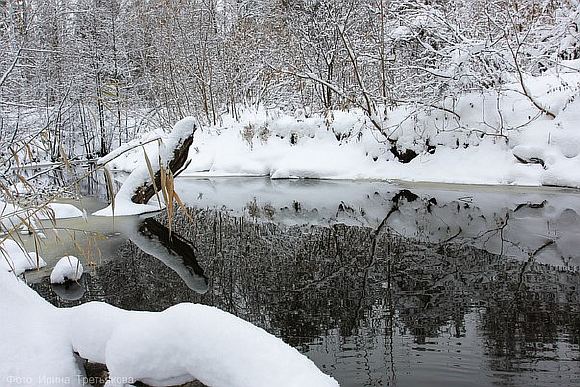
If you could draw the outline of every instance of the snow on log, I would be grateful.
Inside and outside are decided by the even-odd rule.
[[[175,175],[184,167],[188,157],[189,149],[193,141],[194,134],[199,126],[193,117],[186,117],[175,124],[171,132],[163,138],[155,154],[144,153],[141,163],[129,175],[115,196],[114,203],[105,208],[94,213],[95,216],[132,215],[158,211],[163,208],[161,203],[146,204],[156,193],[156,189],[161,189],[161,167],[168,169]],[[155,177],[152,182],[150,168]]]
[[[162,155],[162,150],[160,150],[160,156],[165,164],[164,167],[169,169],[175,175],[185,164],[187,160],[190,147],[193,141],[193,137],[197,127],[193,118],[189,117],[180,121],[175,125],[167,143],[165,144]],[[131,200],[134,204],[146,204],[157,192],[161,186],[161,172],[158,168],[154,176],[154,182],[150,181],[136,188]],[[172,154],[171,158],[168,157]]]
[[[0,353],[6,361],[0,362],[0,375],[13,375],[34,380],[47,376],[70,381],[67,385],[80,386],[81,374],[73,352],[90,362],[104,364],[109,371],[107,386],[121,386],[138,381],[152,386],[175,385],[195,380],[212,387],[304,387],[338,387],[337,381],[324,373],[309,359],[281,340],[258,327],[218,308],[198,304],[184,303],[173,306],[161,312],[127,311],[102,302],[91,302],[70,308],[56,308],[43,299],[23,282],[8,272],[0,270],[0,317],[0,324],[4,329],[0,333]],[[43,329],[37,329],[41,321]]]
[[[146,312],[126,311],[104,303],[92,302],[61,311],[68,314],[68,325],[66,329],[70,336],[73,349],[82,357],[90,361],[106,364],[110,378],[109,386],[121,386],[114,381],[134,380],[150,385],[179,385],[196,379],[206,385],[216,387],[303,387],[334,387],[339,385],[336,380],[320,371],[313,362],[280,339],[253,325],[231,314],[214,307],[198,304],[182,303],[169,308],[162,312]]]

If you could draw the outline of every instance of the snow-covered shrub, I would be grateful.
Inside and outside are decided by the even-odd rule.
[[[255,131],[254,126],[250,123],[249,123],[242,128],[241,133],[242,138],[244,139],[251,149],[253,146],[253,140],[255,135]]]

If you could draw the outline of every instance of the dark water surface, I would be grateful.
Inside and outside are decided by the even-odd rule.
[[[580,385],[580,196],[577,192],[514,190],[468,187],[452,190],[447,187],[425,186],[403,187],[385,183],[361,182],[273,181],[262,179],[180,179],[177,190],[190,209],[190,216],[178,215],[171,224],[173,236],[169,236],[167,216],[159,213],[154,219],[119,219],[114,229],[122,235],[100,240],[95,248],[112,243],[103,261],[82,278],[83,293],[51,288],[46,279],[33,285],[43,296],[61,307],[98,299],[127,309],[159,311],[182,301],[214,305],[261,326],[296,347],[344,386],[481,386]]]

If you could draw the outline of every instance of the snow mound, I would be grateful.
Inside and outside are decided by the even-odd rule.
[[[0,386],[17,385],[30,387],[51,385],[58,386],[83,386],[82,379],[82,374],[78,367],[70,347],[70,340],[66,331],[63,327],[63,322],[58,309],[49,304],[23,282],[10,273],[0,270],[0,343]]]
[[[18,275],[22,274],[24,271],[36,269],[46,266],[46,262],[34,252],[27,252],[21,248],[19,244],[9,238],[0,243],[0,271],[6,271],[13,272]]]
[[[59,260],[53,269],[50,276],[50,282],[53,284],[61,284],[70,281],[77,281],[81,278],[84,269],[77,257],[71,256],[65,256]]]
[[[196,379],[207,385],[218,387],[243,387],[247,386],[266,387],[338,386],[337,381],[323,373],[307,358],[281,340],[261,329],[243,320],[216,308],[197,304],[179,304],[159,313],[151,312],[127,312],[104,303],[92,302],[68,310],[73,349],[83,357],[96,361],[106,362],[112,380],[138,380],[151,385],[177,385]]]
[[[0,199],[0,232],[7,232],[17,227],[21,233],[26,234],[36,231],[41,238],[45,236],[40,230],[38,223],[39,220],[56,220],[60,219],[82,217],[84,213],[72,204],[58,203],[49,203],[43,206],[38,209],[30,207],[22,207],[15,203],[6,202]]]
[[[0,343],[0,376],[10,375],[28,386],[55,385],[82,385],[83,378],[74,357],[74,350],[87,360],[106,364],[110,372],[109,386],[121,386],[138,380],[151,385],[175,385],[196,379],[213,387],[239,387],[243,386],[270,387],[315,387],[338,386],[336,380],[324,374],[307,358],[281,340],[245,321],[217,308],[194,304],[179,304],[161,312],[140,312],[123,310],[104,303],[92,302],[71,308],[55,308],[17,278],[5,271],[0,271]]]

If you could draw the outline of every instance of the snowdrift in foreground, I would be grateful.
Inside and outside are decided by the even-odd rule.
[[[191,381],[193,376],[208,386],[241,387],[250,385],[258,387],[283,386],[339,386],[336,381],[323,373],[308,359],[276,337],[253,325],[230,314],[209,306],[193,304],[179,304],[159,313],[149,312],[127,312],[103,303],[92,302],[67,310],[73,348],[83,357],[107,364],[112,379],[119,380],[130,377],[152,385],[175,385]],[[89,334],[87,327],[92,325],[100,328],[95,334]]]
[[[106,364],[110,372],[109,386],[122,386],[139,380],[152,385],[173,385],[197,379],[207,385],[218,387],[267,386],[293,387],[312,386],[339,386],[334,379],[322,373],[310,360],[282,341],[259,328],[217,308],[193,304],[180,304],[161,312],[138,312],[122,310],[104,303],[92,302],[68,309],[60,309],[52,306],[12,274],[0,268],[0,344],[0,380],[2,385],[16,381],[28,386],[39,386],[47,384],[81,386],[83,381],[83,374],[75,361],[73,351],[92,361]]]
[[[220,124],[203,128],[197,132],[189,156],[193,160],[183,176],[267,176],[281,178],[370,179],[476,184],[580,186],[580,101],[576,97],[580,90],[580,61],[568,61],[561,68],[546,71],[542,76],[525,78],[526,89],[539,104],[555,114],[555,120],[542,114],[525,95],[519,83],[505,84],[500,92],[489,90],[441,100],[440,109],[409,104],[387,109],[378,118],[392,143],[379,133],[360,110],[334,111],[325,116],[298,111],[290,114],[277,110],[243,110],[239,121],[224,115]],[[112,169],[130,171],[143,162],[142,150],[133,150],[109,162]],[[401,163],[394,154],[414,151],[418,155],[408,163]],[[144,142],[155,135],[147,132],[140,141]],[[152,153],[155,145],[149,144]]]

